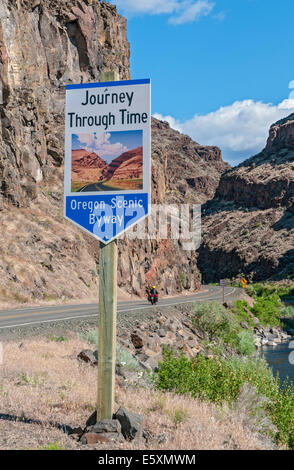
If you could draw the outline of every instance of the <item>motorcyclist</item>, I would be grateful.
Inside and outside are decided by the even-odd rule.
[[[148,300],[154,299],[154,302],[152,303],[156,303],[158,300],[158,292],[156,288],[156,286],[152,286],[152,287],[149,292],[148,296]]]
[[[150,290],[150,294],[157,295],[158,295],[158,291],[156,290],[156,286],[152,286],[152,288]]]

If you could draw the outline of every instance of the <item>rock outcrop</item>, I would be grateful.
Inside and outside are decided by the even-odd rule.
[[[103,173],[104,176],[107,180],[112,179],[143,178],[143,150],[142,146],[135,149],[130,150],[122,154],[116,158],[112,160]]]
[[[199,251],[198,265],[205,281],[216,281],[224,277],[230,278],[245,275],[251,280],[260,280],[272,278],[276,280],[294,276],[294,159],[294,114],[284,118],[271,126],[268,140],[265,149],[259,154],[249,159],[222,175],[214,198],[203,207],[202,227],[203,243]]]
[[[194,142],[191,138],[172,129],[167,122],[163,122],[152,118],[152,204],[183,204],[198,205],[212,197],[217,186],[221,175],[230,166],[222,161],[220,150],[216,147],[204,147]],[[158,231],[155,240],[122,240],[119,244],[119,268],[118,275],[119,285],[128,291],[143,295],[146,285],[151,285],[155,283],[159,290],[170,295],[183,290],[196,290],[200,288],[201,282],[201,277],[197,264],[197,253],[193,250],[184,250],[182,240],[166,239],[160,239]],[[192,176],[196,181],[195,186],[186,183]],[[201,179],[203,182],[202,186],[197,182]]]
[[[78,150],[72,150],[71,178],[72,183],[73,187],[76,183],[79,187],[82,183],[97,181],[103,179],[102,173],[107,164],[103,159],[93,152],[89,152],[83,149]]]
[[[97,153],[91,152],[91,153],[85,150],[81,149],[82,150],[73,150],[72,153],[72,169],[89,168],[105,168],[106,164],[105,160],[104,160],[96,154]]]
[[[50,0],[34,1],[2,0],[0,6],[0,88],[2,88],[3,103],[1,106],[0,149],[0,167],[1,195],[17,206],[27,206],[33,195],[36,198],[41,182],[57,182],[61,179],[64,150],[64,108],[65,84],[99,80],[102,71],[116,70],[122,79],[129,79],[129,44],[126,37],[126,20],[117,13],[115,7],[110,4],[96,0]]]
[[[0,5],[0,88],[2,97],[0,135],[0,203],[1,217],[0,276],[0,301],[3,306],[14,303],[66,300],[80,298],[95,299],[97,295],[97,280],[98,242],[63,218],[63,196],[64,118],[65,84],[76,82],[99,81],[102,72],[113,70],[118,72],[121,79],[129,79],[129,45],[126,34],[126,20],[117,13],[116,8],[109,3],[92,0],[53,0],[31,1],[3,0]],[[204,147],[169,127],[167,123],[152,119],[152,203],[179,203],[200,204],[213,197],[221,175],[228,167],[221,159],[221,151],[216,147]],[[185,251],[179,240],[161,239],[157,236],[154,240],[119,240],[119,285],[126,293],[145,294],[145,286],[155,282],[162,293],[172,294],[187,289],[195,290],[200,287],[200,275],[197,265],[197,254],[193,251]],[[137,153],[114,170],[113,177],[122,170],[135,177],[140,171]],[[85,156],[93,161],[91,172],[102,171],[103,164],[95,154]],[[90,175],[86,175],[82,162],[77,159],[73,170],[90,180]]]
[[[219,182],[221,174],[231,167],[222,160],[220,148],[211,146],[203,146],[193,141],[190,137],[170,128],[168,123],[153,119],[152,124],[152,158],[153,162],[152,169],[153,197],[153,202],[157,201],[170,203],[187,203],[202,204],[213,197]]]

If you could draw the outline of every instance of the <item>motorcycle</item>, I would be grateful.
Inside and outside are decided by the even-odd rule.
[[[150,301],[152,305],[155,305],[158,301],[158,294],[148,294],[148,301]]]

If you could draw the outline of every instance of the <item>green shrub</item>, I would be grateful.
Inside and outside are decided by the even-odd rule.
[[[279,391],[275,391],[272,393],[271,400],[268,406],[268,409],[272,418],[273,423],[277,426],[278,429],[277,440],[285,444],[288,444],[289,447],[294,450],[294,387],[292,382],[290,383],[287,381],[282,384]]]
[[[181,276],[181,282],[182,288],[185,288],[186,286],[187,277],[186,273],[182,273]]]
[[[201,329],[207,333],[210,339],[218,338],[226,344],[236,347],[238,343],[238,334],[241,329],[239,324],[232,312],[225,309],[222,304],[216,301],[210,301],[212,302],[198,303],[194,303],[193,307],[194,309],[194,315],[192,320],[195,326]]]
[[[57,337],[51,334],[50,336],[49,334],[49,339],[52,341],[58,342],[62,342],[66,340],[67,339],[63,336],[61,336]]]
[[[282,308],[280,313],[281,315],[281,317],[292,318],[294,319],[294,307],[292,306],[287,306]]]
[[[124,348],[119,344],[117,342],[116,349],[116,363],[124,366],[132,370],[137,370],[137,371],[141,370],[137,359],[133,356],[131,352]],[[96,329],[92,329],[86,333],[80,333],[80,338],[89,343],[94,344],[98,349],[98,333]]]
[[[270,370],[268,368],[266,363],[263,359],[255,360],[247,358],[239,358],[233,357],[229,359],[216,359],[206,358],[202,355],[198,355],[194,358],[190,360],[183,355],[176,357],[174,353],[170,351],[164,351],[164,360],[160,362],[156,383],[158,388],[176,392],[182,394],[189,394],[195,397],[206,398],[214,402],[221,402],[225,400],[229,402],[237,398],[241,385],[246,382],[253,384],[260,381],[260,376],[264,377],[262,382],[267,384],[274,380]]]
[[[176,357],[173,352],[166,350],[164,354],[164,359],[159,364],[159,369],[155,379],[155,383],[158,389],[171,391],[204,399],[220,404],[225,403],[233,404],[238,399],[242,387],[246,384],[255,387],[258,394],[265,396],[267,400],[264,404],[265,409],[269,414],[271,420],[278,430],[276,440],[287,445],[294,450],[294,387],[292,383],[284,383],[281,387],[279,378],[273,375],[265,360],[261,358],[233,357],[226,359],[213,359],[198,355],[190,360],[184,356]]]
[[[250,312],[250,307],[247,301],[243,300],[238,300],[236,301],[235,301],[233,306],[231,310],[234,314],[236,318],[239,323],[243,322],[247,322],[248,326],[252,329],[255,325],[253,321],[248,312],[248,309]]]
[[[91,344],[96,345],[97,348],[98,346],[98,338],[97,329],[93,329],[84,333],[80,333],[80,336],[82,340]]]
[[[50,443],[46,446],[40,446],[40,450],[53,450],[53,451],[57,450],[61,450],[65,449],[61,446],[60,442],[55,442],[57,443]]]
[[[138,363],[137,359],[133,356],[131,352],[121,346],[121,345],[117,344],[116,349],[116,363],[120,365],[122,365],[132,370],[135,370],[139,371],[140,369],[139,363]]]
[[[240,354],[244,355],[251,356],[256,352],[256,348],[254,338],[252,334],[247,330],[242,330],[242,331],[238,333],[238,342],[237,349]]]
[[[261,283],[248,284],[246,287],[246,293],[252,297],[265,297],[270,296],[276,294],[280,297],[294,296],[294,289],[293,285],[284,285],[275,283],[267,282],[264,283],[260,282]]]
[[[174,411],[173,416],[173,420],[175,425],[177,425],[181,423],[186,422],[188,418],[188,414],[187,410],[186,410],[182,408],[176,408]]]
[[[261,325],[276,326],[280,326],[280,322],[281,310],[282,305],[278,294],[274,294],[266,297],[258,297],[254,305],[251,309],[252,313],[257,316],[260,321]]]

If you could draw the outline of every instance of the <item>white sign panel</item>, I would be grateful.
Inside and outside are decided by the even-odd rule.
[[[65,150],[64,209],[64,216],[99,240],[107,243],[150,213],[151,125],[150,86],[150,79],[142,80],[120,81],[70,85],[66,86]]]

